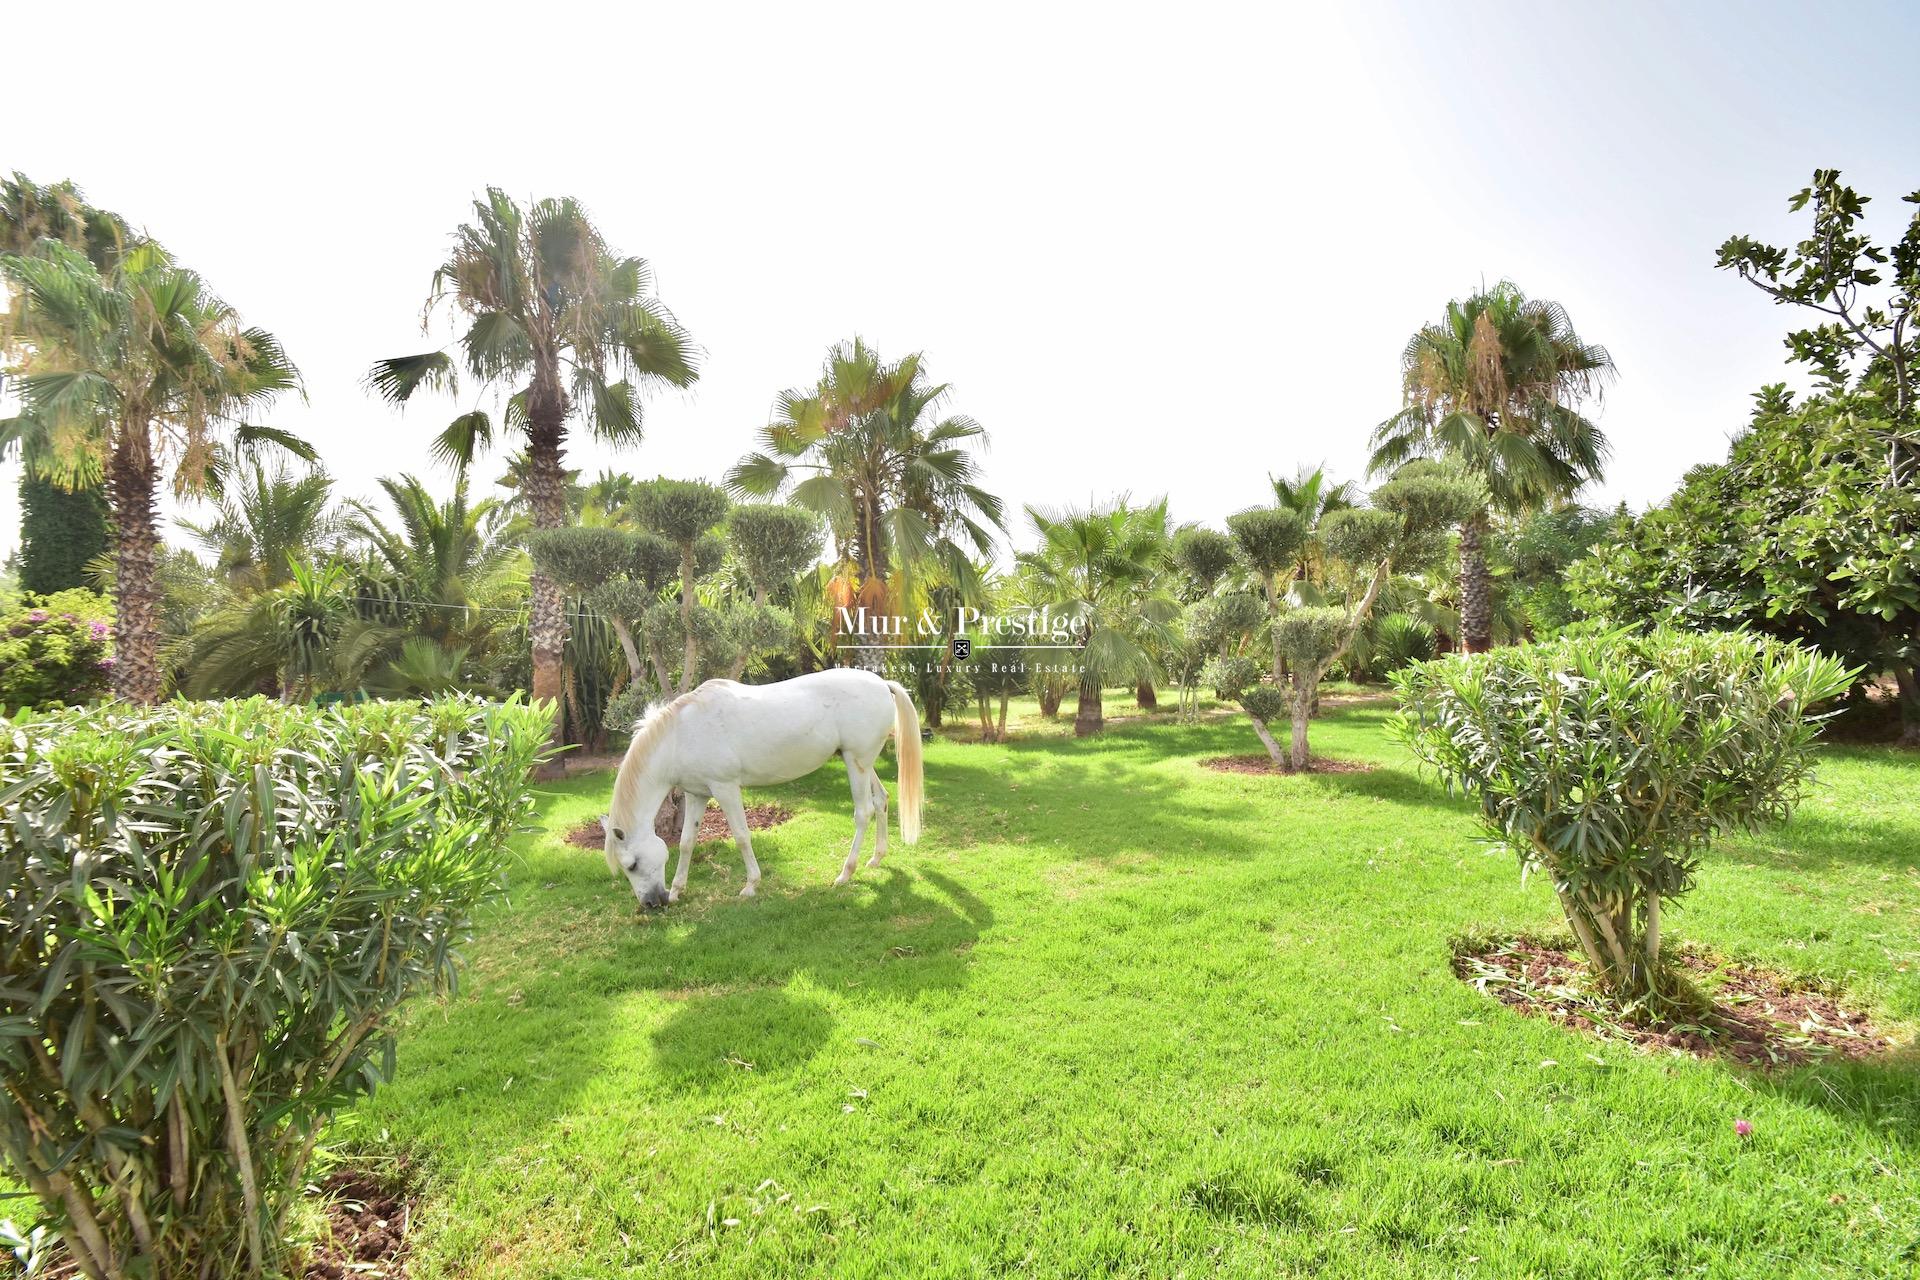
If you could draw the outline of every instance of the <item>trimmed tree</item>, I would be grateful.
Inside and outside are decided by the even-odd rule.
[[[1845,690],[1852,675],[1836,660],[1781,641],[1749,634],[1695,634],[1663,629],[1647,635],[1588,636],[1418,664],[1392,676],[1401,706],[1394,732],[1448,784],[1478,800],[1484,826],[1528,867],[1548,874],[1570,925],[1601,986],[1621,1002],[1659,1009],[1697,1003],[1684,980],[1665,963],[1662,907],[1693,887],[1704,849],[1715,836],[1783,821],[1803,791],[1820,719],[1809,710]]]
[[[85,569],[87,563],[107,550],[110,538],[107,501],[98,486],[83,485],[70,490],[29,469],[20,480],[20,588],[27,593],[44,594],[89,586]]]

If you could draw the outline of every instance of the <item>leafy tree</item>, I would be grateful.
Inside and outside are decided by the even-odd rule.
[[[1784,820],[1805,783],[1819,721],[1808,709],[1844,690],[1850,677],[1838,661],[1768,638],[1739,634],[1702,635],[1663,630],[1647,635],[1588,636],[1415,665],[1393,676],[1402,709],[1395,730],[1420,759],[1479,802],[1483,824],[1528,866],[1546,872],[1596,977],[1618,1000],[1661,1008],[1694,1003],[1684,983],[1663,961],[1662,908],[1693,887],[1703,850],[1716,835]]]
[[[19,566],[21,590],[33,593],[50,593],[85,586],[87,562],[104,553],[110,541],[107,504],[98,486],[83,486],[70,491],[28,468],[20,480],[20,533]]]
[[[699,665],[700,644],[695,622],[698,545],[726,519],[731,504],[722,489],[704,482],[661,478],[639,487],[635,495],[635,507],[642,523],[672,544],[680,556],[680,627],[683,633],[683,653],[679,693],[689,692],[694,686]]]
[[[824,516],[832,530],[840,563],[838,603],[884,612],[889,601],[907,604],[923,566],[939,565],[955,581],[971,572],[970,554],[989,555],[1003,520],[1000,500],[980,487],[974,445],[985,443],[985,430],[969,416],[941,414],[952,387],[929,380],[919,353],[889,364],[857,337],[833,348],[814,387],[786,390],[777,398],[771,422],[761,432],[762,449],[743,458],[726,476],[726,485],[735,495],[767,497],[785,493],[793,503]]]
[[[727,543],[743,564],[753,587],[755,604],[765,605],[771,596],[791,586],[798,575],[818,561],[823,542],[819,519],[812,513],[796,506],[777,504],[743,504],[732,509],[726,524]]]
[[[370,384],[392,403],[405,403],[422,388],[454,390],[460,367],[482,387],[507,393],[504,426],[524,439],[526,462],[521,489],[538,529],[558,528],[569,517],[563,446],[571,423],[613,445],[632,446],[642,437],[641,393],[650,386],[688,387],[698,377],[695,347],[669,311],[652,294],[651,269],[644,259],[614,255],[581,206],[570,198],[539,200],[524,210],[500,189],[492,188],[474,204],[473,220],[455,229],[452,250],[433,276],[427,316],[443,308],[467,326],[458,338],[458,357],[444,350],[382,361],[371,372]],[[531,580],[532,697],[556,702],[562,697],[565,617],[559,584],[537,571]],[[460,470],[470,464],[493,442],[497,428],[488,413],[476,409],[455,417],[434,441],[437,455]]]
[[[0,256],[0,271],[19,297],[0,335],[12,357],[22,413],[0,426],[0,448],[18,442],[32,467],[66,484],[91,483],[104,474],[115,536],[117,648],[114,682],[117,693],[136,702],[154,702],[162,694],[156,573],[160,550],[155,508],[160,483],[170,462],[176,493],[202,493],[233,456],[228,446],[278,445],[310,458],[312,452],[286,432],[241,422],[237,416],[297,386],[297,375],[270,333],[245,326],[196,274],[181,267],[152,241],[128,249],[104,275],[83,253],[43,238],[29,254]]]
[[[263,462],[254,460],[230,478],[216,498],[216,519],[204,524],[180,523],[216,560],[216,564],[234,587],[254,591],[278,587],[291,579],[293,561],[317,550],[341,530],[341,522],[329,508],[333,480],[323,471],[313,470],[298,476],[282,465],[269,472]]]
[[[1606,349],[1582,341],[1558,303],[1527,298],[1513,283],[1503,282],[1464,299],[1450,302],[1443,318],[1416,331],[1401,358],[1405,407],[1375,429],[1369,473],[1391,472],[1411,459],[1445,457],[1457,461],[1484,482],[1489,501],[1460,524],[1461,634],[1467,652],[1484,652],[1492,642],[1491,586],[1484,548],[1492,511],[1516,513],[1570,499],[1583,485],[1599,477],[1609,448],[1600,429],[1578,412],[1579,403],[1597,393],[1615,369]]]
[[[1149,644],[1171,642],[1169,626],[1179,609],[1168,589],[1171,546],[1165,500],[1138,508],[1122,500],[1107,508],[1051,513],[1029,506],[1027,512],[1040,544],[1017,558],[1027,573],[1030,602],[1049,605],[1055,614],[1075,619],[1082,630],[1075,735],[1097,734],[1103,728],[1102,685],[1119,681],[1132,683],[1155,674]]]
[[[1841,183],[1839,170],[1815,170],[1811,183],[1789,199],[1791,211],[1813,210],[1809,235],[1789,250],[1742,236],[1731,237],[1719,247],[1717,267],[1733,270],[1781,305],[1803,308],[1832,318],[1787,336],[1790,359],[1811,366],[1825,392],[1840,393],[1851,388],[1884,402],[1881,414],[1891,484],[1909,483],[1920,446],[1920,347],[1909,334],[1920,302],[1920,191],[1903,198],[1917,207],[1900,239],[1887,249],[1876,245],[1858,226],[1869,200]],[[1863,291],[1885,285],[1885,295],[1877,303],[1863,296]]]
[[[1569,574],[1575,603],[1594,616],[1646,626],[1668,624],[1703,630],[1745,627],[1816,645],[1872,672],[1892,671],[1899,689],[1904,745],[1920,745],[1920,554],[1920,491],[1893,482],[1885,399],[1858,393],[1819,396],[1799,405],[1783,386],[1763,389],[1749,431],[1733,444],[1727,463],[1695,468],[1668,502],[1623,525]]]
[[[1181,592],[1188,599],[1198,599],[1212,593],[1221,580],[1234,568],[1236,561],[1236,546],[1231,538],[1216,530],[1192,524],[1178,530],[1173,539],[1172,552],[1174,563],[1187,580]]]
[[[1302,581],[1318,581],[1321,575],[1321,547],[1318,535],[1322,519],[1355,506],[1359,499],[1358,485],[1351,481],[1334,482],[1322,466],[1311,471],[1301,468],[1293,478],[1269,477],[1276,508],[1298,514],[1306,530],[1306,539],[1293,577]]]

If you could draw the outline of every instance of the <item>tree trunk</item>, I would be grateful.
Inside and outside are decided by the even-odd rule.
[[[568,629],[561,586],[536,567],[530,577],[531,699],[548,702],[555,709],[551,745],[556,754],[536,771],[537,778],[550,779],[564,776],[561,708],[565,700],[564,650]],[[562,456],[566,402],[557,389],[544,389],[538,377],[528,396],[527,469],[525,488],[536,530],[563,528],[567,517]]]
[[[678,687],[680,695],[689,692],[695,685],[699,653],[691,618],[695,602],[695,558],[694,543],[690,541],[681,547],[681,601],[680,612],[683,637],[683,664]]]
[[[1080,678],[1074,728],[1076,737],[1089,736],[1101,732],[1104,726],[1102,703],[1102,691],[1097,677],[1087,673]]]
[[[1136,704],[1141,709],[1150,711],[1158,709],[1157,695],[1153,682],[1149,679],[1141,679],[1136,686]]]
[[[157,570],[160,541],[156,529],[156,495],[158,468],[148,447],[147,422],[137,416],[124,425],[108,466],[107,480],[116,560],[113,689],[118,696],[132,702],[151,705],[162,700],[164,677],[159,661],[159,639]]]
[[[1920,748],[1920,668],[1910,665],[1895,667],[1894,672],[1899,695],[1902,729],[1899,741],[1901,746]]]
[[[1267,725],[1257,718],[1250,716],[1256,733],[1266,748],[1276,768],[1288,768],[1287,760],[1278,743],[1273,737]]]
[[[1489,524],[1487,513],[1480,512],[1460,527],[1459,545],[1462,649],[1468,653],[1483,653],[1491,649],[1492,610],[1490,577],[1484,554],[1483,538]]]
[[[998,714],[998,725],[996,740],[1002,742],[1006,740],[1006,728],[1010,695],[1003,691],[1000,695]]]
[[[1040,713],[1049,720],[1058,716],[1061,699],[1061,689],[1049,681],[1041,686],[1038,697]]]
[[[1308,745],[1308,724],[1311,714],[1314,689],[1301,679],[1305,672],[1295,672],[1290,721],[1291,734],[1289,765],[1294,772],[1304,772],[1311,768]]]

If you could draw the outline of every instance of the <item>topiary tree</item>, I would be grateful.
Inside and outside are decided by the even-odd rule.
[[[1236,559],[1236,545],[1233,539],[1216,530],[1197,525],[1182,528],[1175,535],[1172,546],[1172,555],[1176,565],[1187,580],[1187,588],[1192,598],[1210,594],[1222,578],[1233,569]]]
[[[683,637],[683,655],[678,693],[692,690],[699,664],[699,643],[693,616],[703,539],[725,520],[731,504],[722,489],[704,482],[660,478],[635,488],[634,508],[642,523],[677,547],[680,555],[680,626]],[[707,555],[718,545],[709,541]]]
[[[818,560],[824,545],[822,525],[817,515],[796,506],[780,504],[743,504],[734,508],[727,518],[725,535],[728,545],[742,563],[753,586],[755,604],[764,606],[773,594],[792,585],[795,578]]]
[[[1307,525],[1299,513],[1283,509],[1257,508],[1231,516],[1227,523],[1239,558],[1261,583],[1269,616],[1277,614],[1307,540]],[[1276,647],[1273,657],[1273,677],[1277,682],[1283,675],[1282,657]]]
[[[1422,663],[1393,674],[1400,709],[1393,732],[1447,783],[1479,800],[1483,823],[1529,867],[1548,873],[1582,950],[1602,986],[1622,1001],[1664,1007],[1687,999],[1686,985],[1663,963],[1662,906],[1693,887],[1702,851],[1715,836],[1784,820],[1804,785],[1820,720],[1810,709],[1844,691],[1852,676],[1838,661],[1788,643],[1745,633],[1696,634],[1663,629],[1640,636],[1617,632]]]

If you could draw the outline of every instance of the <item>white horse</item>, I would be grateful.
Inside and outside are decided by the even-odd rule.
[[[918,716],[905,689],[870,672],[843,667],[756,687],[718,678],[649,712],[635,731],[617,775],[610,812],[604,822],[606,863],[615,876],[624,874],[641,903],[651,908],[677,900],[685,886],[699,824],[709,796],[719,802],[743,858],[747,880],[742,896],[754,896],[759,880],[740,789],[782,783],[807,775],[837,753],[847,764],[855,818],[854,841],[836,885],[852,879],[869,819],[879,824],[870,866],[879,866],[887,848],[887,796],[874,764],[891,733],[897,744],[901,837],[909,845],[918,839],[922,798],[922,755]],[[671,889],[665,884],[666,844],[654,831],[655,816],[672,787],[686,793],[679,862]]]

